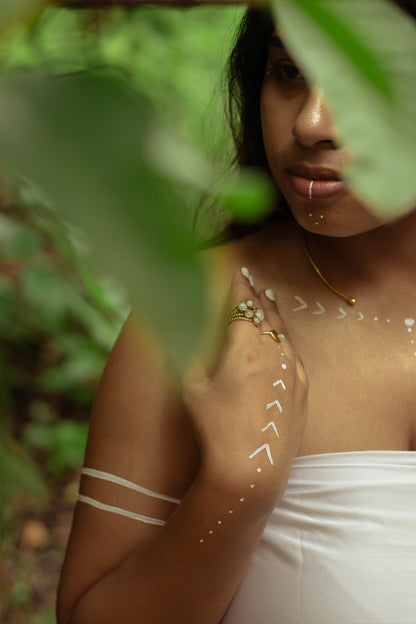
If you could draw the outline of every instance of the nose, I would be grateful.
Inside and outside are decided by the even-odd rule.
[[[338,131],[335,125],[329,108],[323,92],[314,86],[307,94],[296,116],[293,127],[293,133],[297,141],[302,145],[306,147],[312,147],[321,143],[325,144],[329,147],[336,147],[338,136]]]

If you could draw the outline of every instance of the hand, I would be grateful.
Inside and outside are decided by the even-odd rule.
[[[201,363],[195,363],[184,382],[184,399],[189,411],[201,452],[201,470],[220,487],[224,487],[233,491],[256,484],[264,491],[272,492],[276,496],[282,495],[284,490],[293,460],[298,451],[307,417],[307,379],[302,363],[287,334],[287,330],[274,302],[262,291],[257,293],[238,270],[233,279],[229,299],[231,307],[251,299],[255,307],[263,309],[265,317],[259,328],[247,321],[234,321],[229,325],[226,339],[219,362],[212,375],[208,376]],[[259,333],[271,329],[284,333],[285,339],[280,343],[276,342],[271,336]]]

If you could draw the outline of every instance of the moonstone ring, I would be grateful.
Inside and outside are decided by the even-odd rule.
[[[276,330],[272,329],[273,330],[268,330],[260,331],[261,336],[262,335],[268,335],[272,337],[272,339],[279,343],[283,342],[285,338],[285,335],[281,332],[277,332]]]
[[[264,320],[265,316],[263,310],[255,307],[254,303],[251,299],[236,305],[227,313],[227,325],[234,321],[241,320],[249,321],[255,325],[259,327],[260,322]]]

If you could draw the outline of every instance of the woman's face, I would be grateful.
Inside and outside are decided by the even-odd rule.
[[[270,168],[276,182],[286,199],[295,218],[302,227],[313,232],[331,236],[350,236],[371,230],[381,225],[381,221],[360,202],[342,180],[342,176],[351,158],[348,148],[338,145],[337,130],[322,92],[309,86],[275,34],[271,39],[267,66],[261,96],[261,114],[264,144]]]

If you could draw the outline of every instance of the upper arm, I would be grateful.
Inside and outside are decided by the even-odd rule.
[[[181,499],[194,478],[199,465],[199,454],[180,395],[164,373],[161,358],[148,346],[132,320],[128,320],[113,349],[101,379],[92,411],[85,461],[85,466],[115,475],[154,492]],[[76,509],[58,596],[58,618],[64,622],[72,607],[87,590],[136,549],[145,546],[160,529],[158,525],[102,510],[85,503],[78,503]],[[105,480],[82,476],[80,493],[104,504],[160,520],[166,520],[176,507],[175,503],[159,499]]]

